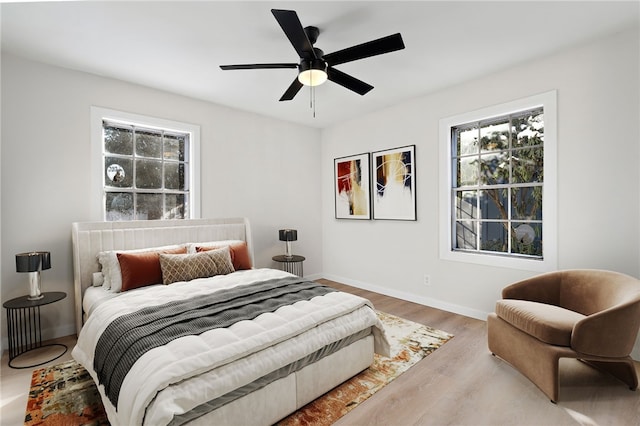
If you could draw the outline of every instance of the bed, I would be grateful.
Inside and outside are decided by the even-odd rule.
[[[273,424],[369,366],[375,353],[388,355],[389,348],[382,325],[368,300],[305,280],[280,270],[254,267],[250,224],[245,218],[155,221],[93,222],[73,223],[72,229],[76,321],[78,342],[71,354],[90,374],[97,385],[111,425],[250,424]],[[159,261],[162,274],[161,282],[148,271],[157,271]],[[148,282],[140,286],[135,285],[142,275]]]

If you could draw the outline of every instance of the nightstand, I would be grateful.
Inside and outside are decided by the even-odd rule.
[[[7,311],[8,342],[9,346],[9,366],[13,368],[31,368],[54,360],[60,357],[66,353],[67,349],[66,345],[56,343],[44,345],[42,343],[42,331],[40,313],[40,307],[46,305],[62,300],[66,297],[66,292],[44,292],[42,298],[37,300],[29,300],[28,296],[24,296],[12,299],[4,303],[3,306]],[[59,347],[63,348],[62,352],[44,361],[33,364],[17,366],[12,365],[15,359],[26,353],[42,348],[48,348],[50,347]]]
[[[276,255],[278,256],[273,256],[272,260],[278,262],[282,264],[282,269],[287,272],[303,277],[303,262],[306,257],[298,255],[293,255],[290,257],[283,255]]]

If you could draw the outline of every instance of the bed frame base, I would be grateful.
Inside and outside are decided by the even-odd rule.
[[[189,425],[272,425],[367,368],[373,361],[373,337],[369,335],[335,353],[284,378],[278,380],[259,390],[253,392],[189,423]]]

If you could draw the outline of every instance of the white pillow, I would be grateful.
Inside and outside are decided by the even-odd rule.
[[[99,287],[103,286],[104,282],[104,277],[102,273],[103,272],[94,272],[92,275],[92,286],[95,287]]]
[[[120,292],[122,287],[122,279],[120,267],[117,257],[117,253],[141,253],[155,251],[170,250],[185,247],[184,243],[177,245],[171,245],[158,247],[127,250],[117,250],[100,252],[97,256],[98,260],[101,265],[104,278],[103,286],[104,288],[116,293]]]
[[[104,252],[99,252],[97,255],[97,259],[101,266],[101,270],[103,277],[103,282],[102,286],[107,290],[109,290],[111,286],[111,278],[117,265],[118,269],[120,268],[117,264],[117,257],[115,256],[115,252],[106,251]],[[114,253],[113,257],[110,253]]]

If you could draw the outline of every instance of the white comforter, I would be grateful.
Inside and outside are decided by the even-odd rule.
[[[163,425],[171,421],[174,415],[185,413],[203,402],[212,400],[320,349],[328,344],[373,326],[376,353],[388,355],[389,348],[381,323],[367,300],[347,293],[333,292],[326,295],[280,308],[276,312],[263,314],[251,321],[241,321],[228,328],[215,329],[196,336],[189,336],[177,339],[162,347],[150,350],[135,363],[123,382],[116,410],[105,395],[103,385],[98,386],[111,425]],[[95,381],[97,376],[93,369],[94,349],[102,333],[111,321],[120,315],[135,311],[144,306],[151,306],[248,283],[291,275],[285,272],[269,269],[254,269],[221,276],[127,292],[104,302],[94,310],[82,329],[77,344],[72,353],[73,357],[87,369]]]

